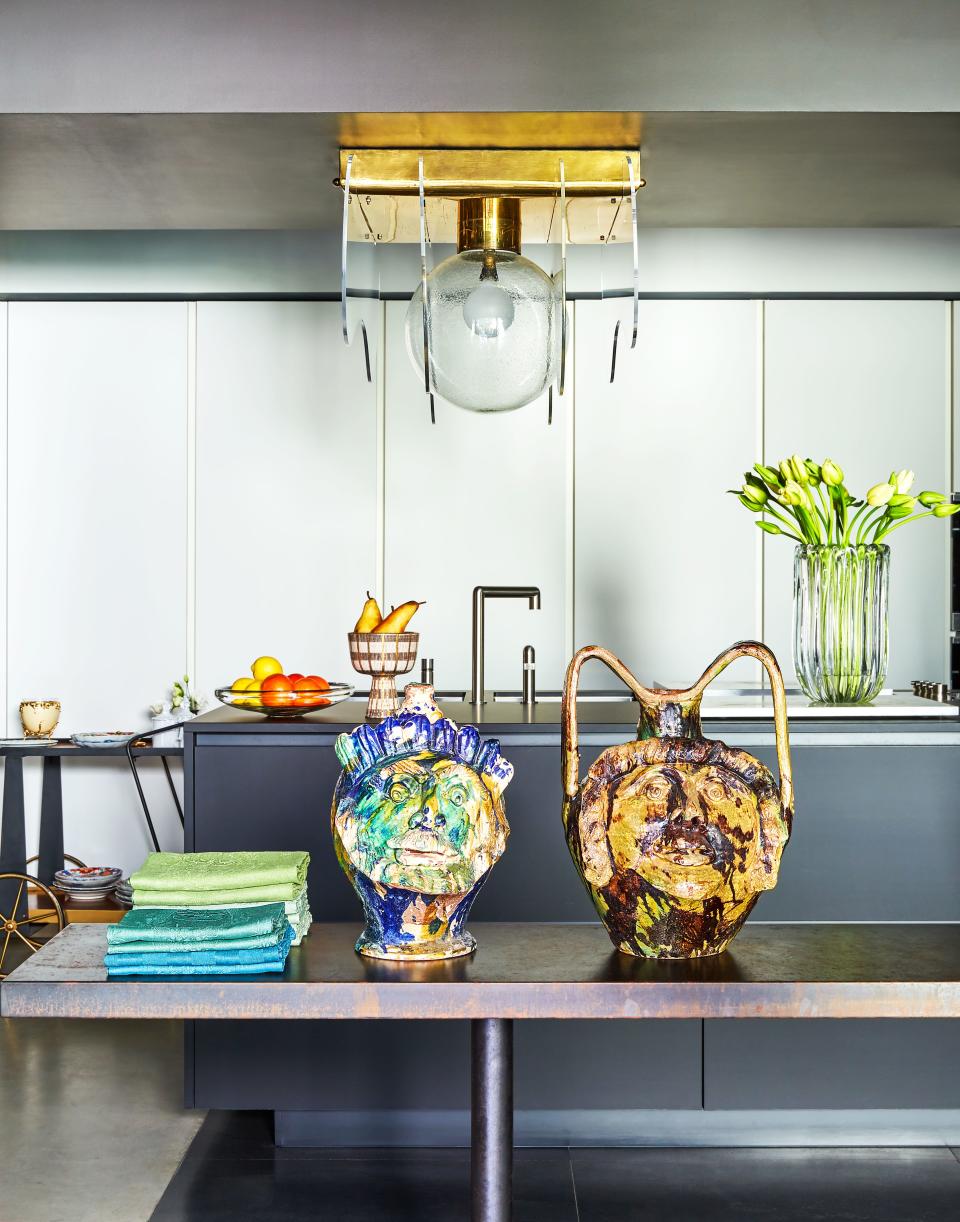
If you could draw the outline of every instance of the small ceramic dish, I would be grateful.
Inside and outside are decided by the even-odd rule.
[[[355,685],[341,682],[331,682],[326,689],[288,692],[275,691],[266,693],[221,688],[215,690],[216,697],[227,706],[248,710],[272,717],[294,718],[339,703],[353,694]]]
[[[124,746],[130,739],[135,737],[135,732],[129,731],[114,731],[110,732],[84,732],[71,735],[71,740],[75,745],[89,747],[111,747]]]

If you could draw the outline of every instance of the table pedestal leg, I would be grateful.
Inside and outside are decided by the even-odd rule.
[[[471,1160],[472,1222],[510,1222],[512,1215],[513,1131],[513,1020],[495,1019],[472,1020],[472,1067]]]

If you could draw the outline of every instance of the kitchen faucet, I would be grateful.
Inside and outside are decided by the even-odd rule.
[[[514,587],[476,586],[473,592],[472,645],[472,678],[470,699],[473,704],[484,704],[484,622],[485,600],[489,598],[527,598],[530,610],[540,609],[541,592],[537,586]]]

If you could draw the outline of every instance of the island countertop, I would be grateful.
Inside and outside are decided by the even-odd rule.
[[[793,731],[804,729],[838,733],[857,730],[868,734],[960,731],[960,706],[921,698],[907,691],[882,694],[870,705],[826,706],[813,704],[803,696],[788,694],[789,717]],[[339,733],[365,721],[366,699],[354,697],[330,708],[293,718],[269,718],[257,713],[224,706],[209,711],[184,724],[186,734],[218,733],[271,735]],[[480,705],[444,697],[441,691],[437,697],[445,713],[459,724],[472,724],[490,734],[560,737],[560,702],[548,698],[529,709],[519,702],[492,700]],[[701,711],[707,734],[718,732],[720,722],[739,730],[772,731],[773,711],[769,693],[744,694],[718,690],[706,692]],[[634,700],[578,700],[578,720],[581,728],[592,736],[609,735],[613,740],[629,737],[638,720],[638,705]]]

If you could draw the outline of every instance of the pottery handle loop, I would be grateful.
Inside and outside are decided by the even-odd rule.
[[[718,656],[708,667],[690,692],[702,692],[728,665],[739,657],[748,656],[755,658],[763,665],[770,682],[774,712],[776,745],[780,785],[781,804],[788,822],[793,810],[793,790],[789,743],[788,715],[785,689],[782,674],[775,655],[767,646],[757,641],[742,641],[735,644]]]
[[[578,790],[580,761],[576,705],[580,670],[585,661],[595,657],[604,662],[625,684],[642,704],[656,703],[656,694],[641,685],[629,669],[611,651],[599,646],[585,646],[576,652],[567,669],[562,696],[561,713],[562,741],[561,755],[562,779],[565,796],[573,798]]]
[[[601,646],[586,646],[577,651],[567,669],[563,690],[561,710],[562,741],[561,760],[563,789],[566,798],[573,798],[578,791],[580,760],[576,706],[580,669],[585,661],[595,657],[604,662],[625,684],[642,704],[648,707],[697,698],[714,679],[733,661],[742,656],[754,657],[764,666],[770,682],[773,702],[781,803],[788,820],[793,811],[793,792],[786,696],[781,670],[774,655],[768,647],[757,641],[743,641],[735,644],[721,654],[709,665],[695,684],[688,689],[662,690],[645,688],[614,654]]]

